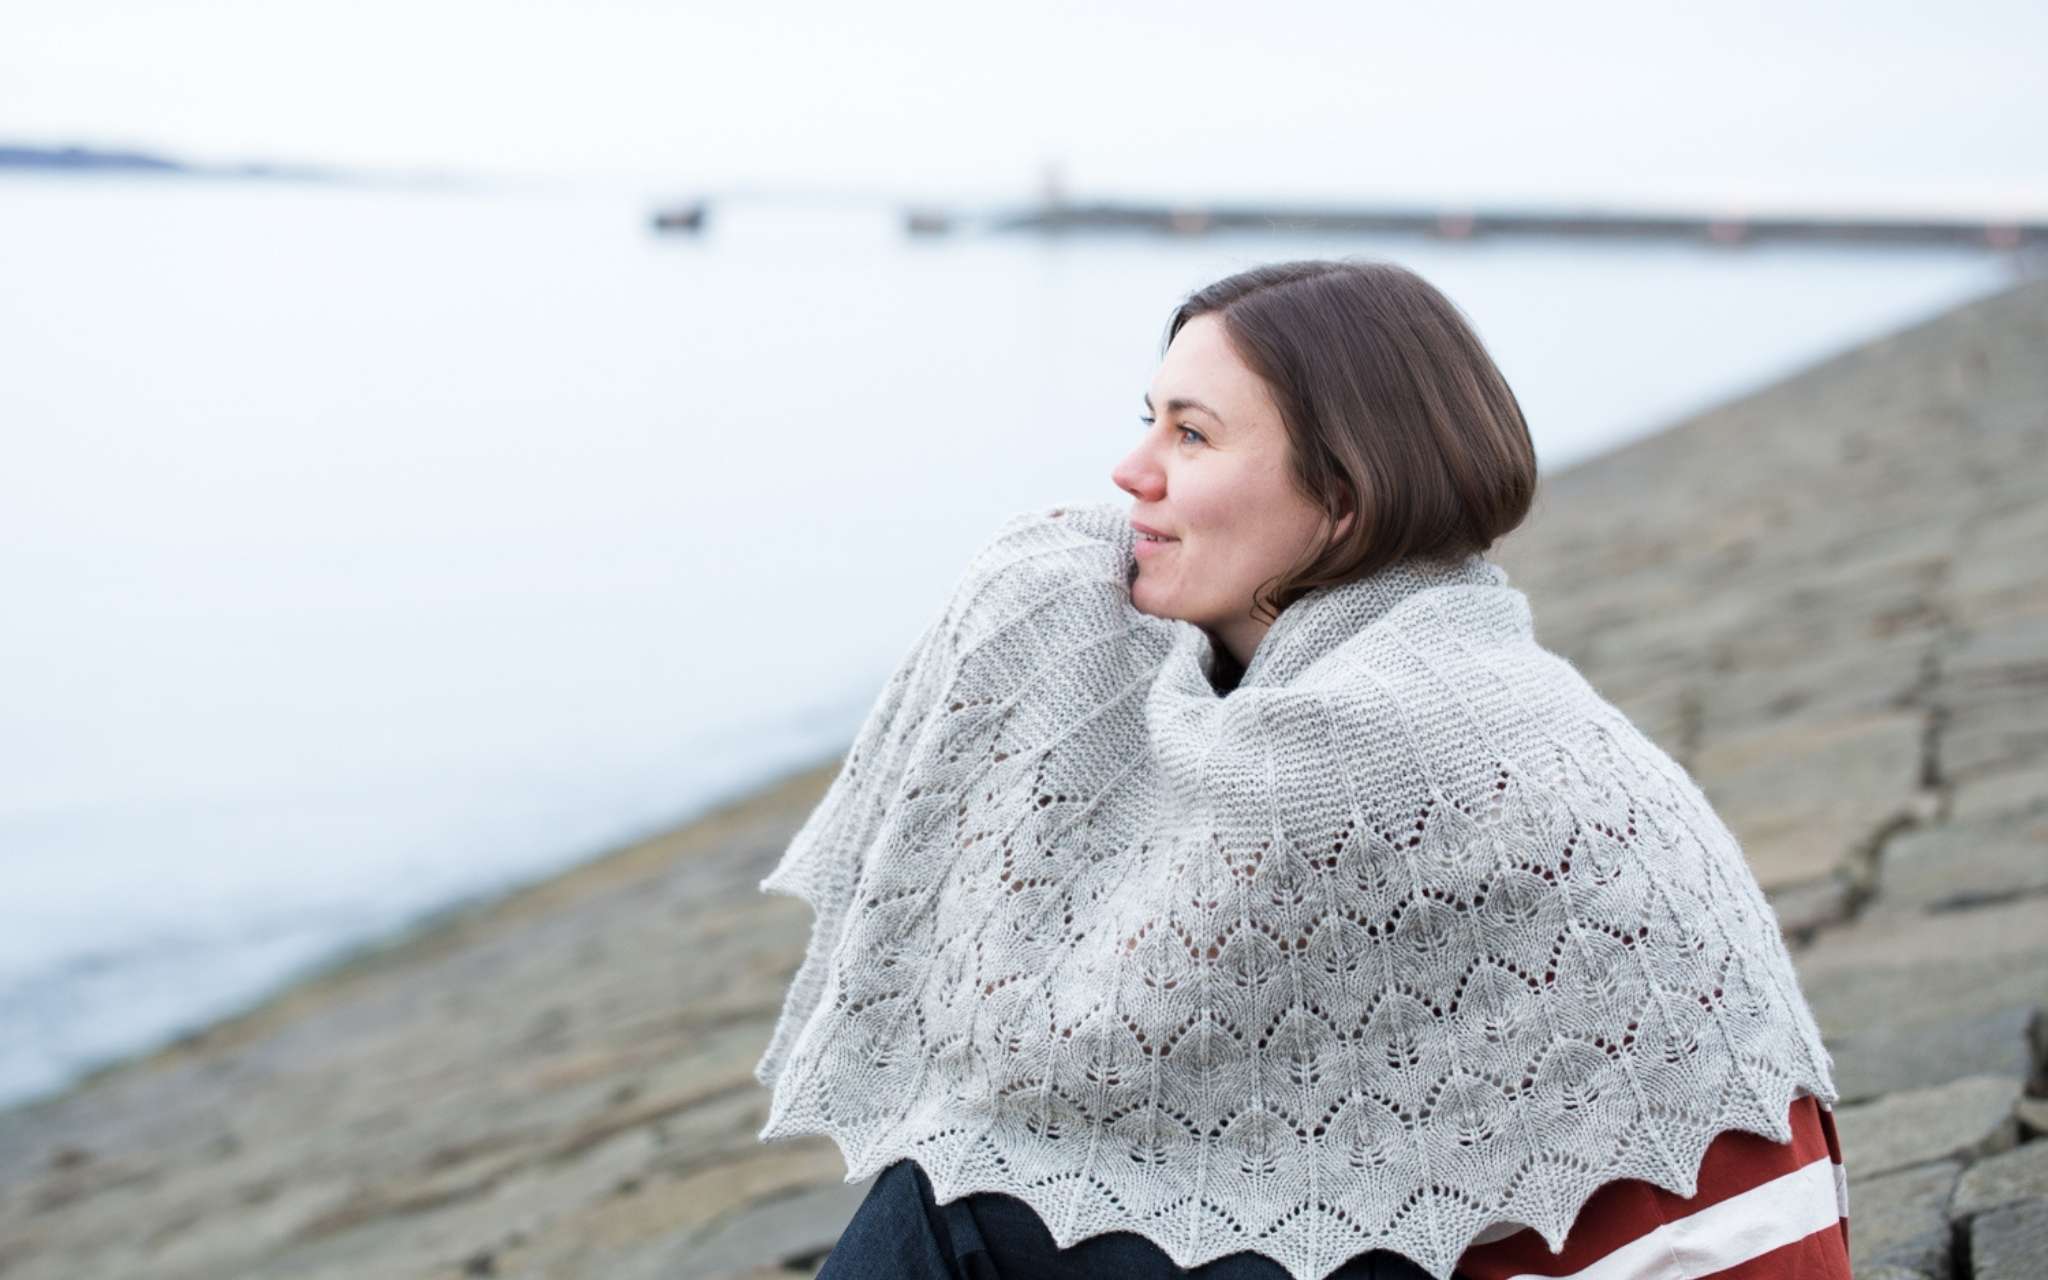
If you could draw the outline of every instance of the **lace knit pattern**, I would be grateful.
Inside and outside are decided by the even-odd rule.
[[[1139,1232],[1185,1267],[1251,1249],[1312,1280],[1373,1247],[1396,1250],[1446,1280],[1465,1247],[1497,1224],[1535,1227],[1555,1250],[1593,1190],[1632,1177],[1689,1197],[1708,1141],[1729,1128],[1787,1141],[1786,1113],[1796,1092],[1835,1102],[1832,1067],[1768,905],[1734,840],[1689,775],[1534,637],[1527,598],[1489,561],[1405,562],[1366,579],[1309,594],[1282,612],[1227,697],[1209,683],[1216,655],[1201,627],[1138,613],[1129,600],[1133,535],[1121,509],[1104,503],[1026,512],[1005,521],[884,687],[832,785],[761,888],[802,897],[817,919],[757,1079],[774,1090],[762,1141],[823,1133],[839,1144],[852,1182],[908,1155],[925,1168],[941,1203],[983,1189],[1023,1198],[1063,1246],[1111,1230]]]

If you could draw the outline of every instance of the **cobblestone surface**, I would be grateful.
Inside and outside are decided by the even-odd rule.
[[[2048,282],[2027,283],[1860,348],[1544,482],[1535,515],[1494,554],[1531,598],[1539,633],[1691,770],[1739,837],[1775,904],[1840,1070],[1858,1275],[2033,1275],[2048,1209],[2041,1180],[2043,1006],[2048,989],[2048,413]],[[829,763],[699,822],[436,925],[169,1049],[106,1071],[62,1096],[0,1114],[0,1278],[233,1277],[790,1277],[811,1275],[863,1192],[826,1139],[759,1145],[767,1098],[750,1077],[809,932],[805,907],[754,888],[831,779]]]

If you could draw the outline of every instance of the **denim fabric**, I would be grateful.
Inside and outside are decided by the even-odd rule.
[[[1290,1280],[1284,1267],[1266,1256],[1247,1251],[1230,1254],[1192,1269],[1180,1268],[1152,1242],[1130,1232],[1113,1232],[1082,1240],[1069,1249],[1057,1248],[1047,1227],[1023,1201],[997,1193],[975,1193],[943,1206],[937,1205],[926,1173],[907,1157],[882,1170],[818,1274],[818,1280],[1157,1280],[1187,1276],[1200,1280]],[[1407,1259],[1383,1250],[1349,1259],[1328,1280],[1427,1280],[1429,1274]]]

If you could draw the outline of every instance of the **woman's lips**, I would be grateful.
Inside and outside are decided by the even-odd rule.
[[[1144,557],[1157,554],[1178,543],[1178,539],[1162,540],[1154,540],[1141,535],[1136,539],[1134,552],[1137,556]]]

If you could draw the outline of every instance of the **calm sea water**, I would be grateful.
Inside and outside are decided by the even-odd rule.
[[[19,1100],[248,1004],[297,974],[434,909],[549,874],[844,747],[885,674],[939,605],[972,548],[1007,514],[1041,502],[1121,499],[1107,472],[1133,440],[1167,314],[1186,290],[1259,260],[1332,254],[1393,258],[1431,278],[1470,315],[1523,402],[1545,467],[1560,466],[2006,282],[1999,260],[1973,253],[1253,236],[906,239],[882,205],[720,205],[701,239],[652,235],[642,193],[624,191],[423,193],[253,183],[0,179],[0,820],[0,1101]]]

